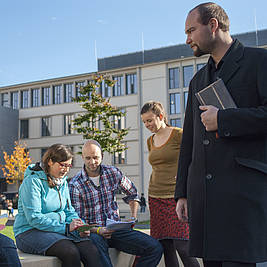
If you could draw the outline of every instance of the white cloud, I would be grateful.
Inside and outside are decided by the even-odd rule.
[[[98,18],[97,23],[105,25],[108,23],[104,20],[100,19],[99,19]]]

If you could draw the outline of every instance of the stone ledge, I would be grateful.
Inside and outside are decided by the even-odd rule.
[[[61,262],[57,257],[49,256],[43,256],[32,254],[23,253],[22,251],[18,250],[18,255],[19,255],[22,267],[37,267],[35,266],[42,267],[61,267]],[[135,256],[119,251],[113,248],[109,248],[110,257],[114,266],[115,267],[132,267],[133,261],[134,263]],[[143,230],[141,231],[149,235],[150,231],[149,229],[148,229],[147,230]],[[160,264],[159,266],[165,266]]]
[[[18,250],[18,253],[21,260],[22,267],[37,267],[35,266],[42,267],[61,267],[61,262],[57,257],[47,256],[43,256],[31,254],[27,254],[22,252]],[[119,251],[113,248],[109,248],[110,257],[111,259],[114,267],[132,267],[135,257],[135,256]],[[164,262],[164,258],[163,256],[161,260],[157,267],[163,267],[165,266]],[[150,233],[150,229],[143,229],[141,231],[149,235]],[[184,265],[182,263],[179,257],[179,265],[182,266]],[[203,267],[203,265],[200,260],[201,265],[199,266]],[[261,266],[264,267],[266,266]]]
[[[49,256],[43,256],[31,254],[23,253],[24,252],[18,250],[18,255],[19,255],[22,267],[37,267],[35,266],[42,267],[61,267],[61,262],[57,257]],[[120,252],[113,248],[109,249],[111,259],[114,266],[119,267],[132,267],[135,257],[132,255],[127,254],[122,252]]]
[[[42,256],[31,254],[23,253],[23,252],[18,250],[18,254],[21,262],[22,267],[37,267],[35,266],[42,267],[61,267],[61,262],[57,257],[47,256]]]

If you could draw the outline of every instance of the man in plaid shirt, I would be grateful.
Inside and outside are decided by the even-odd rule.
[[[139,201],[137,190],[133,183],[117,168],[113,166],[108,166],[101,164],[103,156],[102,150],[100,144],[94,140],[88,140],[84,145],[82,149],[82,157],[84,162],[84,166],[80,172],[69,182],[70,195],[73,206],[81,218],[88,224],[96,224],[101,227],[92,228],[90,237],[98,248],[101,255],[104,266],[113,266],[108,253],[108,248],[112,247],[130,254],[140,256],[136,267],[157,266],[162,256],[162,248],[159,242],[150,236],[138,231],[132,229],[111,231],[105,227],[107,218],[117,221],[120,220],[118,207],[115,195],[119,189],[127,196],[122,199],[129,204],[131,212],[131,220],[136,220]]]

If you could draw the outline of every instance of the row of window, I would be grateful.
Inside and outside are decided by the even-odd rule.
[[[176,92],[172,89],[184,88],[188,87],[191,80],[194,74],[194,67],[193,65],[189,65],[187,66],[183,66],[182,69],[182,77],[180,76],[180,72],[181,68],[179,67],[169,68],[169,80],[168,78],[169,84],[168,82],[169,90],[169,114],[171,115],[178,114],[182,114],[186,107],[188,97],[188,93],[187,88],[186,91],[183,89],[181,93],[179,89],[179,92]],[[171,118],[170,123],[171,126],[180,127],[182,127],[182,119],[180,118]],[[196,64],[196,71],[198,71],[207,63]],[[181,109],[183,106],[183,110]]]
[[[68,103],[72,102],[74,97],[80,96],[80,88],[86,85],[85,80],[80,82],[72,83],[68,83],[61,85],[55,85],[51,87],[46,87],[17,91],[10,93],[10,103],[9,100],[9,93],[1,93],[1,105],[8,107],[10,106],[14,109],[34,107],[43,106],[54,104]],[[114,76],[113,78],[116,82],[114,87],[109,87],[103,82],[99,89],[99,93],[104,97],[119,96],[124,95],[137,94],[137,78],[135,73],[133,74],[129,74],[118,76]],[[75,90],[73,89],[75,84]]]
[[[76,115],[72,114],[66,114],[68,115],[64,115],[63,130],[63,135],[68,135],[75,134],[74,126],[74,122],[73,121]],[[51,124],[52,117],[42,117],[41,120],[41,135],[42,137],[51,136],[52,134],[52,122]],[[29,138],[29,120],[27,119],[22,119],[24,120],[20,120],[20,139]],[[114,124],[114,128],[118,129],[122,129],[126,128],[126,117],[121,117],[113,116],[112,120]],[[97,128],[101,128],[100,121],[98,126],[97,124]],[[121,110],[124,114],[125,110],[125,109],[122,108]]]
[[[104,82],[101,84],[100,88],[100,92],[102,96],[103,97],[122,96],[124,95],[137,94],[137,78],[136,74],[127,74],[126,77],[126,84],[124,81],[124,76],[115,76],[114,75],[113,80],[116,81],[114,86],[112,87],[107,86]],[[125,91],[125,87],[126,85],[126,89]]]
[[[43,137],[47,136],[51,136],[51,117],[42,117],[41,120],[41,136]],[[29,120],[27,119],[22,119],[24,120],[20,120],[20,139],[30,138],[29,137]],[[65,132],[65,129],[64,130]]]
[[[187,65],[189,66],[184,66],[182,67],[183,73],[182,71],[183,79],[183,83],[181,83],[180,74],[180,67],[170,68],[169,69],[169,89],[172,89],[184,87],[188,87],[191,80],[194,74],[194,69],[193,65]],[[201,69],[205,64],[205,63],[197,64],[197,71]]]

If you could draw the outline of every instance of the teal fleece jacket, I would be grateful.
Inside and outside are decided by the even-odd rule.
[[[73,219],[79,218],[71,204],[66,176],[64,179],[64,183],[59,187],[50,188],[47,181],[47,177],[43,170],[35,171],[37,170],[30,170],[36,165],[32,164],[26,169],[23,182],[19,189],[18,214],[16,215],[13,229],[15,236],[28,230],[35,228],[44,231],[56,232],[61,234],[65,234],[66,224],[70,224]]]

